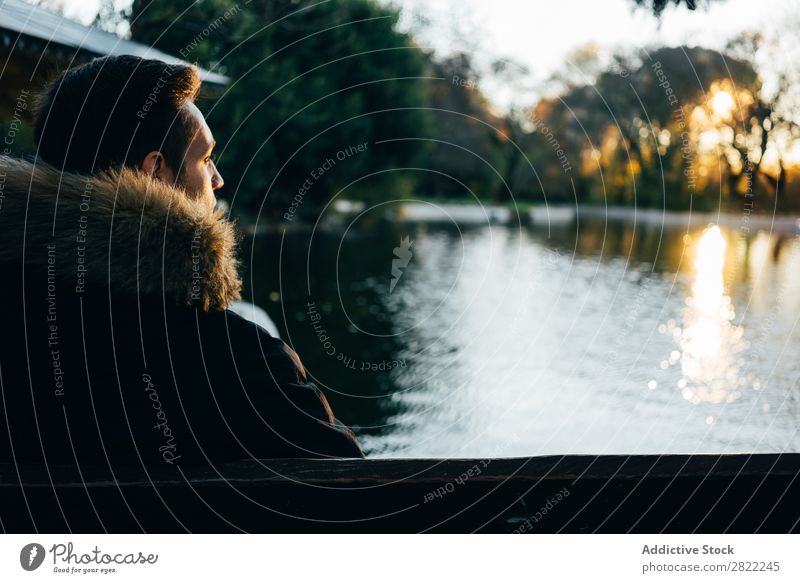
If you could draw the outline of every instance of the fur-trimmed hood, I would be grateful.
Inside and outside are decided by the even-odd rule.
[[[182,190],[130,169],[99,174],[89,177],[61,172],[49,165],[0,156],[0,263],[25,264],[25,271],[65,280],[77,290],[110,287],[113,292],[156,297],[180,304],[197,306],[205,310],[226,308],[232,301],[240,298],[241,282],[235,257],[236,237],[233,224],[225,219],[222,212],[194,205]]]

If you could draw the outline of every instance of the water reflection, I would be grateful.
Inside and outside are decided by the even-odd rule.
[[[355,223],[345,234],[332,232],[265,238],[253,241],[249,285],[255,301],[267,309],[287,341],[298,351],[312,380],[324,390],[339,418],[354,428],[371,456],[503,456],[569,453],[674,453],[800,450],[800,396],[796,385],[800,364],[794,357],[800,350],[800,242],[790,234],[742,233],[730,228],[684,229],[587,219],[572,225],[548,229],[389,222],[367,228]],[[342,359],[327,355],[306,313],[309,295],[314,297],[326,332]],[[394,287],[390,287],[396,247],[408,236],[413,254]],[[380,368],[386,362],[404,362],[404,366]]]
[[[744,347],[742,327],[734,325],[735,312],[730,296],[725,293],[724,275],[726,242],[718,226],[712,226],[705,230],[695,246],[694,273],[691,294],[687,299],[683,317],[683,327],[672,330],[680,348],[679,353],[670,355],[672,359],[680,358],[683,378],[678,381],[684,398],[695,403],[702,401],[717,403],[736,400],[740,395],[738,388],[742,354]]]

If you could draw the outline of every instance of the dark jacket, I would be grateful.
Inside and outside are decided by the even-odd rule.
[[[225,309],[240,293],[233,226],[219,212],[196,207],[179,190],[130,170],[86,178],[60,172],[45,165],[0,157],[0,311],[0,462],[22,463],[170,466],[213,463],[252,458],[301,457],[364,457],[352,432],[336,420],[322,392],[308,379],[296,352],[262,328]]]

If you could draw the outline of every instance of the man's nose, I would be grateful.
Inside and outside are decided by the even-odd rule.
[[[215,190],[222,188],[224,185],[224,180],[218,171],[215,163],[213,167],[214,169],[214,173],[212,177],[212,189]]]

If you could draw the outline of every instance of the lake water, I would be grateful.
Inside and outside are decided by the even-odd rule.
[[[548,227],[376,221],[368,212],[340,231],[254,237],[243,249],[250,267],[246,285],[252,299],[267,310],[286,340],[298,351],[311,379],[325,391],[338,417],[355,430],[369,455],[387,457],[492,457],[556,454],[613,454],[800,451],[800,329],[800,241],[793,235],[704,226],[684,228],[594,218]]]

